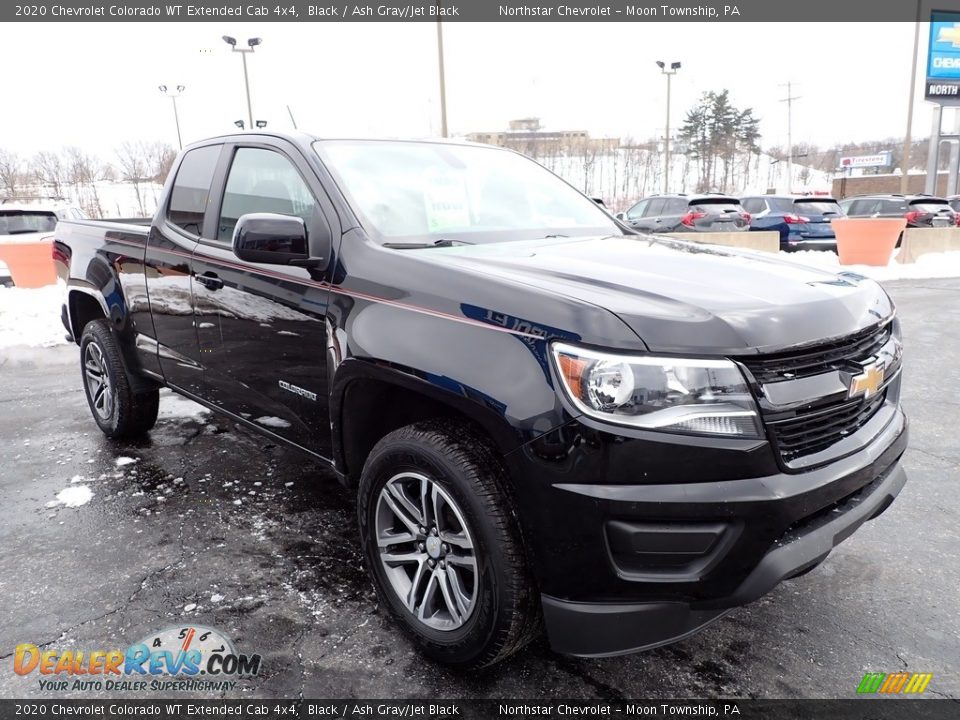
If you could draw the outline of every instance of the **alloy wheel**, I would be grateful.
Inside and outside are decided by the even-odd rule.
[[[94,410],[102,420],[109,420],[112,414],[114,401],[112,384],[107,369],[103,352],[95,342],[89,342],[86,347],[84,354],[83,363],[84,374],[91,404]]]
[[[478,589],[478,568],[474,542],[462,512],[454,499],[437,483],[426,476],[415,472],[404,472],[391,477],[380,491],[376,511],[376,533],[380,562],[392,589],[406,608],[418,621],[435,630],[448,631],[460,628],[469,618],[476,604]]]

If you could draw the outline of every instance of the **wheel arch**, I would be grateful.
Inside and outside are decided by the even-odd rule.
[[[520,432],[509,424],[503,415],[478,400],[442,387],[412,370],[353,358],[345,361],[339,367],[331,389],[330,407],[333,453],[336,469],[342,482],[353,487],[357,483],[366,458],[378,440],[393,430],[419,421],[440,418],[460,419],[470,425],[502,455],[516,449],[523,441]]]

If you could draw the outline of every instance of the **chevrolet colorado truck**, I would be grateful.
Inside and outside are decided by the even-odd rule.
[[[179,155],[152,221],[60,221],[52,253],[67,292],[62,321],[79,347],[82,381],[95,422],[112,439],[149,433],[158,415],[158,388],[166,387],[329,466],[346,486],[356,488],[360,538],[378,598],[428,656],[458,667],[479,667],[503,659],[545,630],[554,650],[586,657],[627,653],[677,641],[821,563],[836,545],[889,506],[907,480],[899,462],[907,444],[907,421],[900,405],[902,343],[894,304],[879,284],[854,274],[835,274],[748,252],[635,233],[534,161],[507,150],[453,142],[324,140],[307,135],[250,132],[193,143]]]

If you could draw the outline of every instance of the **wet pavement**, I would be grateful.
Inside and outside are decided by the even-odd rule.
[[[904,402],[912,421],[911,446],[904,459],[910,482],[892,508],[839,547],[823,565],[683,642],[640,655],[588,661],[553,654],[543,640],[492,670],[462,676],[422,659],[379,607],[361,564],[353,494],[306,458],[167,394],[161,402],[161,419],[147,441],[121,444],[104,439],[90,417],[81,388],[76,347],[0,351],[0,468],[0,697],[91,697],[91,693],[41,691],[37,672],[22,678],[12,672],[14,646],[26,642],[58,650],[119,650],[164,628],[203,625],[223,630],[243,652],[263,654],[260,676],[240,682],[226,697],[522,698],[795,697],[852,697],[864,672],[933,672],[927,694],[960,698],[960,504],[957,482],[960,470],[960,280],[917,280],[888,283],[903,320],[906,349]],[[87,503],[72,508],[56,501],[81,502],[92,492]]]

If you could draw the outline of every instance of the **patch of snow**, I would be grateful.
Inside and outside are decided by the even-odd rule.
[[[208,409],[190,400],[167,389],[162,389],[160,393],[160,406],[157,418],[166,419],[190,419],[203,424],[206,420],[205,416],[211,413]]]
[[[139,459],[126,456],[121,456],[115,460],[116,466],[121,467],[132,464],[137,463]]]
[[[73,485],[60,491],[56,496],[56,500],[47,503],[46,507],[54,507],[58,505],[73,508],[80,507],[90,502],[95,493],[86,485]]]
[[[267,427],[280,428],[287,428],[291,426],[289,422],[281,418],[270,416],[263,416],[254,420],[257,423]]]
[[[960,277],[960,251],[937,253],[930,253],[920,256],[915,263],[901,264],[896,261],[896,254],[887,266],[841,265],[838,256],[831,252],[815,251],[800,251],[791,253],[778,253],[779,258],[785,260],[814,267],[834,273],[847,272],[858,274],[879,281],[902,279],[953,277]]]
[[[218,603],[224,600],[225,596],[221,594],[217,593],[215,593],[210,597],[210,601],[213,603]]]
[[[183,607],[184,612],[190,612],[196,609],[198,604],[194,603],[190,603],[186,605]]]
[[[67,344],[66,332],[60,320],[63,300],[63,290],[58,284],[37,288],[8,288],[0,286],[0,349],[21,346],[44,348]]]
[[[214,323],[206,322],[202,322],[198,324],[199,329],[200,328],[214,328],[215,324]]]

